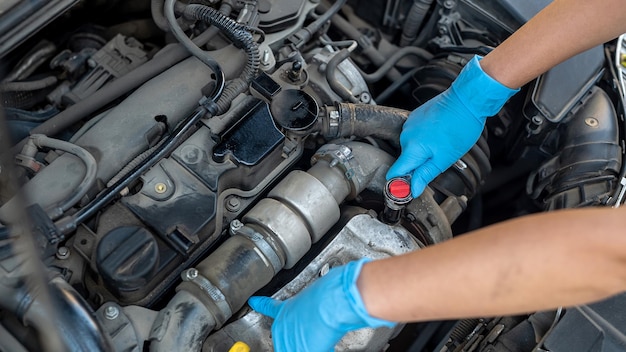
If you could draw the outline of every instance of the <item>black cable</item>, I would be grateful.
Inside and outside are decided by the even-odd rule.
[[[93,201],[73,215],[61,219],[55,223],[61,235],[64,235],[76,229],[77,225],[85,221],[94,215],[98,211],[111,202],[122,190],[128,186],[159,161],[168,155],[173,151],[190,135],[198,129],[197,122],[203,117],[210,117],[214,114],[205,108],[201,107],[181,122],[168,138],[159,147],[152,155],[134,168],[128,175],[100,193]]]
[[[166,0],[164,11],[172,33],[177,39],[188,51],[211,69],[216,77],[216,88],[211,96],[212,100],[217,101],[223,91],[225,84],[225,79],[224,74],[219,64],[209,53],[204,51],[191,40],[184,32],[178,23],[175,14],[175,6],[176,0]]]
[[[392,84],[390,85],[374,99],[377,104],[382,104],[403,85],[420,69],[420,67],[416,67],[402,75],[398,80],[394,80]]]

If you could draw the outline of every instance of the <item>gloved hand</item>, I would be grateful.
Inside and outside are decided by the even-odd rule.
[[[449,89],[430,100],[412,112],[404,124],[400,137],[402,151],[400,156],[387,172],[387,179],[398,176],[411,175],[411,185],[413,197],[418,197],[432,180],[458,160],[475,144],[483,130],[486,118],[495,115],[509,98],[520,89],[511,89],[501,84],[486,74],[479,65],[479,57],[475,56],[463,69]]]
[[[275,319],[271,331],[275,351],[280,352],[331,351],[341,338],[349,331],[366,327],[379,327],[383,326],[392,327],[394,323],[372,317],[367,312],[356,285],[357,279],[363,265],[369,259],[362,259],[332,269],[325,275],[293,297],[283,302],[266,297],[251,297],[248,302],[253,309]]]

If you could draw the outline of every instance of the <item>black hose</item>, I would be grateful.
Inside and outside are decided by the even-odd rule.
[[[64,212],[68,210],[82,199],[96,182],[97,165],[96,161],[92,155],[85,149],[77,145],[60,140],[49,138],[44,135],[37,134],[30,137],[35,146],[40,148],[45,147],[66,152],[76,156],[85,164],[86,168],[85,176],[79,185],[73,189],[69,196],[65,200],[54,205],[52,209],[45,209],[52,220],[58,219]]]
[[[37,80],[32,81],[12,82],[6,82],[0,84],[0,92],[16,92],[27,91],[38,90],[50,87],[56,84],[59,80],[54,76],[50,76]]]
[[[232,100],[238,95],[248,89],[249,84],[256,75],[260,64],[260,55],[258,47],[254,40],[249,27],[238,23],[231,19],[221,14],[212,8],[207,6],[199,5],[188,5],[185,10],[185,16],[192,19],[199,20],[217,27],[238,47],[242,48],[246,54],[247,60],[240,77],[231,81],[224,91],[221,97],[216,103],[218,107],[218,115],[225,113],[230,107]]]
[[[91,217],[102,208],[107,205],[125,188],[141,176],[145,172],[160,160],[168,155],[180,145],[190,135],[198,129],[197,122],[203,117],[210,117],[214,115],[211,111],[207,112],[206,108],[198,108],[197,110],[180,123],[172,133],[158,148],[149,158],[145,160],[130,171],[126,177],[120,180],[105,190],[86,206],[73,215],[61,219],[55,223],[61,235],[64,235],[76,229],[77,226]]]
[[[329,139],[347,137],[351,136],[364,137],[370,136],[383,139],[398,145],[399,141],[399,137],[402,127],[410,112],[406,110],[383,106],[366,104],[359,104],[337,103],[335,108],[338,113],[338,118],[332,124],[329,118],[320,129],[323,136]]]
[[[295,47],[299,49],[305,44],[312,38],[313,34],[320,30],[326,22],[330,20],[334,15],[338,13],[348,0],[337,0],[324,14],[319,17],[313,22],[306,27],[302,28],[297,32],[288,37],[287,40],[292,43]]]
[[[352,93],[352,92],[342,85],[338,80],[336,76],[336,70],[339,64],[350,56],[350,51],[346,49],[343,49],[333,56],[326,66],[326,78],[331,89],[338,95],[343,99],[352,103],[358,103],[359,101]]]
[[[56,45],[46,40],[43,40],[39,43],[38,43],[26,57],[19,61],[15,68],[1,81],[4,82],[9,82],[21,80],[26,78],[32,74],[35,70],[52,56],[57,51]]]
[[[119,171],[116,175],[111,178],[107,184],[107,188],[112,186],[127,175],[131,171],[136,167],[146,160],[157,150],[161,143],[158,144],[145,151],[138,155]]]
[[[373,73],[369,74],[361,71],[363,78],[369,83],[376,82],[383,78],[388,71],[396,65],[396,63],[406,56],[413,55],[418,57],[423,60],[427,61],[431,60],[434,56],[428,51],[422,48],[416,47],[404,47],[392,55],[385,63],[385,64]]]
[[[425,17],[431,6],[434,1],[432,0],[415,0],[406,18],[403,28],[403,30],[400,42],[400,46],[405,47],[403,46],[411,45],[416,38],[417,38],[417,34],[422,24]]]
[[[198,46],[187,36],[179,25],[175,16],[175,6],[176,0],[166,0],[165,5],[165,15],[168,21],[172,33],[183,46],[194,56],[210,68],[215,75],[216,84],[216,88],[212,93],[210,98],[216,102],[224,90],[225,80],[224,74],[219,64],[209,53],[204,51]],[[215,9],[211,9],[221,16]],[[214,25],[218,28],[221,29],[218,25]]]

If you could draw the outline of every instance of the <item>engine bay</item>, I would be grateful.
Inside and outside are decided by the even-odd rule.
[[[386,203],[386,172],[400,154],[399,135],[409,112],[446,89],[474,55],[486,55],[550,1],[425,0],[349,1],[292,0],[114,1],[59,0],[46,2],[13,1],[0,6],[0,101],[4,116],[0,192],[0,350],[225,351],[241,340],[254,351],[271,351],[271,320],[251,310],[245,303],[252,294],[288,299],[331,268],[364,257],[376,259],[419,250],[493,223],[533,213],[591,206],[621,206],[626,188],[624,153],[624,38],[574,56],[523,87],[496,116],[490,117],[479,141],[461,159],[435,179],[419,197],[396,209]],[[580,332],[590,316],[560,309],[519,316],[411,324],[348,333],[335,349],[340,351],[592,351],[597,334]],[[606,303],[587,307],[620,330],[621,297],[616,297],[609,309]],[[572,345],[566,336],[577,332],[589,342]],[[613,341],[607,337],[603,347],[610,351]]]

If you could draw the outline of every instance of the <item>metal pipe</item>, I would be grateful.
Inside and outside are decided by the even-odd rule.
[[[315,164],[307,171],[293,171],[275,187],[254,207],[244,215],[241,222],[235,220],[231,225],[232,236],[215,251],[195,267],[182,272],[183,283],[178,286],[176,296],[161,315],[171,315],[168,319],[157,319],[153,328],[163,329],[167,331],[160,334],[181,345],[158,343],[151,346],[153,351],[165,351],[172,347],[198,350],[198,342],[209,334],[211,329],[220,327],[238,310],[244,305],[249,296],[268,283],[281,269],[293,267],[311,248],[311,244],[320,240],[339,219],[339,204],[348,198],[356,196],[375,178],[382,178],[393,158],[388,155],[380,159],[371,157],[373,150],[378,155],[380,150],[368,144],[354,142],[339,145],[328,145],[318,150],[313,159]],[[181,306],[181,301],[194,302],[185,308],[195,313],[186,318],[178,314],[176,320],[171,317],[177,306]],[[213,325],[203,330],[201,337],[187,332],[180,327],[194,327],[198,324],[207,327],[206,321],[211,321]],[[203,314],[195,314],[203,310],[197,304],[201,304],[207,311]]]

